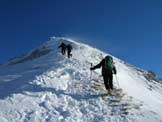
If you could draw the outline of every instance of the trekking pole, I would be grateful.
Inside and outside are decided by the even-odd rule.
[[[90,72],[90,81],[92,78],[92,69]],[[91,62],[91,66],[92,68],[92,64]]]
[[[119,82],[117,76],[118,75],[115,75],[118,87],[120,88]]]

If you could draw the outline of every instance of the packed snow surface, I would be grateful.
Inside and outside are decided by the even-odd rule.
[[[146,71],[140,69],[128,64],[117,58],[113,57],[117,71],[117,75],[114,75],[114,83],[115,89],[121,89],[118,94],[114,94],[114,96],[107,95],[104,86],[101,74],[101,68],[91,72],[89,69],[92,62],[94,66],[99,63],[107,54],[95,48],[89,46],[85,44],[79,43],[70,39],[58,37],[52,37],[51,40],[42,45],[38,49],[42,50],[46,48],[49,51],[37,55],[31,51],[25,56],[14,60],[0,67],[0,122],[162,122],[162,86],[161,81],[157,82],[153,80],[148,80],[144,75]],[[74,55],[70,59],[65,56],[62,56],[58,47],[61,42],[72,45],[73,49],[72,54]],[[38,53],[39,51],[34,51]]]

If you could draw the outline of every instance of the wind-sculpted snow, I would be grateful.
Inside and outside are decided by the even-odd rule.
[[[92,63],[97,64],[101,59],[107,55],[103,52],[84,44],[79,43],[69,39],[52,37],[51,40],[42,45],[51,50],[48,54],[35,58],[30,61],[28,60],[17,64],[6,66],[1,66],[0,71],[0,122],[161,122],[162,120],[162,87],[160,83],[152,81],[148,81],[143,74],[144,71],[126,64],[126,63],[114,57],[115,63],[117,70],[117,77],[114,76],[114,87],[121,90],[114,92],[114,96],[109,96],[105,94],[106,92],[101,75],[101,69],[92,72],[92,76],[89,69]],[[73,52],[73,56],[70,60],[65,56],[61,55],[58,46],[62,41],[68,44],[69,42],[74,47]],[[150,84],[152,88],[150,91]]]

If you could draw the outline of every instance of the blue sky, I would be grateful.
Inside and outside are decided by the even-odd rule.
[[[161,54],[162,50],[162,6],[161,8],[162,2],[161,0],[0,0],[0,48],[1,55],[0,62],[2,63],[6,61],[10,58],[21,54],[27,52],[32,49],[36,47],[46,41],[52,36],[64,36],[76,39],[94,46],[128,62],[132,64],[147,70],[152,70],[162,77],[162,73],[161,70],[162,66],[161,62],[162,58]]]

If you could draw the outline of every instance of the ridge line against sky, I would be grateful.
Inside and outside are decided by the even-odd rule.
[[[161,25],[162,19],[162,1],[160,0],[153,1],[143,0],[139,0],[133,1],[129,0],[90,0],[86,1],[82,0],[36,0],[13,0],[0,0],[0,14],[1,18],[0,25],[0,48],[1,56],[0,63],[6,62],[10,58],[17,56],[29,51],[34,48],[40,45],[51,37],[54,36],[61,36],[70,37],[80,41],[91,45],[115,56],[129,63],[144,69],[148,70],[152,70],[160,76],[162,77],[161,66],[161,62],[162,58],[159,53],[162,52],[162,23]]]

